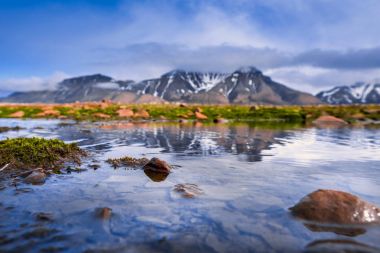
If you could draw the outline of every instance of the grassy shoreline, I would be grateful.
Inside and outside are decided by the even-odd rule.
[[[160,120],[177,121],[196,120],[204,122],[209,122],[226,120],[233,121],[247,121],[268,122],[272,121],[291,122],[303,124],[309,124],[320,116],[325,115],[330,115],[344,120],[352,125],[364,123],[380,121],[380,105],[338,105],[296,106],[242,105],[206,105],[184,104],[117,104],[109,102],[85,102],[83,103],[59,104],[0,104],[0,118],[15,118],[36,119],[40,118],[85,120],[95,121],[114,120],[128,120],[132,121],[151,120]]]

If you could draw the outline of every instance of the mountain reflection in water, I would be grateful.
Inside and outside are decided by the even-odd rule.
[[[0,121],[2,126],[21,126],[24,130],[1,133],[0,138],[26,137],[37,136],[48,138],[59,138],[69,142],[76,142],[91,154],[81,167],[81,173],[50,175],[44,185],[34,186],[21,183],[0,188],[0,252],[219,252],[324,252],[328,249],[361,250],[365,252],[375,252],[379,247],[380,228],[376,226],[340,227],[305,224],[290,215],[288,209],[309,193],[319,188],[334,189],[349,192],[375,204],[380,205],[380,162],[380,139],[378,130],[358,129],[297,129],[274,123],[268,127],[244,124],[212,125],[193,124],[108,122],[104,123],[75,123],[44,120],[18,120],[8,119]],[[115,169],[104,160],[123,156],[152,158],[158,157],[173,165],[172,173],[163,175],[134,168],[123,168]],[[112,210],[107,220],[99,220],[96,215],[96,210]]]

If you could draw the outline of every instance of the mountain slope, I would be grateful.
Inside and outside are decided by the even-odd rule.
[[[182,70],[174,70],[163,75],[156,79],[145,80],[137,83],[130,80],[126,81],[121,81],[115,80],[110,77],[99,74],[66,79],[59,83],[57,89],[53,91],[45,91],[23,92],[14,93],[0,101],[7,102],[50,102],[63,103],[79,101],[98,101],[104,99],[109,99],[126,103],[161,102],[165,101],[176,102],[223,104],[231,103],[244,104],[256,103],[267,104],[317,104],[322,102],[310,94],[294,90],[272,80],[257,69],[253,67],[245,67],[237,70],[230,74],[224,73],[208,72],[204,73],[200,72],[189,72]]]
[[[359,82],[354,84],[350,86],[339,86],[334,88],[327,91],[323,91],[317,94],[316,96],[323,101],[327,103],[334,104],[351,104],[376,103],[380,103],[380,81],[375,81],[369,83]]]

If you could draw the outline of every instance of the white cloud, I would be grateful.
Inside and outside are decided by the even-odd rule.
[[[370,82],[380,76],[380,68],[364,70],[342,70],[322,68],[306,66],[293,66],[291,67],[284,67],[269,69],[264,73],[271,76],[273,80],[280,82],[296,89],[310,92],[314,94],[318,92],[334,86],[350,85],[359,81]]]
[[[30,76],[31,77],[14,78],[0,79],[0,89],[3,91],[28,91],[35,90],[52,89],[56,88],[56,84],[69,76],[63,72],[56,72],[51,75],[46,77]]]

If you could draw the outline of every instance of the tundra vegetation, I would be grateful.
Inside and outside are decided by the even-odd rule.
[[[66,163],[78,165],[81,163],[81,158],[86,155],[86,152],[81,149],[74,143],[69,144],[57,139],[47,139],[34,137],[32,138],[17,138],[7,139],[0,141],[0,179],[11,178],[22,176],[27,176],[33,172],[47,174],[54,172],[59,173]]]
[[[236,121],[243,121],[268,122],[272,121],[291,122],[303,124],[309,124],[319,117],[325,115],[330,115],[341,119],[352,125],[372,124],[380,121],[380,105],[340,105],[290,106],[252,105],[205,105],[183,104],[119,104],[105,101],[103,102],[89,102],[66,104],[4,104],[0,105],[0,118],[47,118],[97,121],[104,120],[128,120],[132,121],[153,120],[173,121],[180,120],[184,121],[191,120],[196,120],[204,122],[221,122],[221,120]]]

